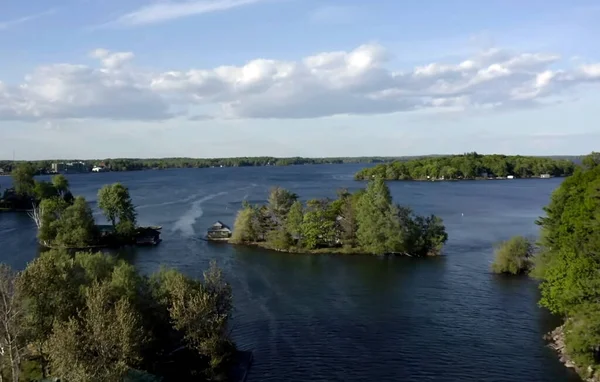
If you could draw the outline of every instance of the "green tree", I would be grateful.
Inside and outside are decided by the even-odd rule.
[[[270,216],[273,221],[275,225],[283,225],[285,221],[286,216],[290,210],[291,206],[297,201],[297,195],[289,191],[279,187],[273,187],[268,198],[268,208]]]
[[[294,240],[299,240],[301,236],[302,225],[303,219],[303,207],[300,201],[296,200],[292,205],[287,215],[286,220],[285,228],[287,232]]]
[[[394,218],[391,210],[391,197],[389,189],[382,178],[376,178],[368,184],[365,192],[357,203],[356,218],[358,226],[357,233],[358,244],[365,250],[370,253],[377,254],[383,254],[391,252],[386,242],[389,233],[390,224],[392,224]]]
[[[91,209],[83,197],[77,197],[72,205],[66,208],[62,213],[59,219],[54,222],[56,229],[56,236],[54,239],[54,244],[66,247],[77,247],[81,248],[93,244],[96,236],[96,227],[94,217]]]
[[[57,196],[57,191],[51,183],[43,181],[35,181],[34,183],[33,194],[38,200],[42,200],[51,198]]]
[[[141,360],[140,349],[144,342],[144,332],[140,325],[141,321],[138,313],[126,297],[115,298],[110,283],[106,282],[102,283],[94,282],[89,286],[85,288],[85,308],[79,312],[77,316],[55,324],[48,345],[51,363],[50,364],[53,375],[72,382],[103,381],[115,381],[122,380],[129,370],[137,365]]]
[[[69,191],[69,184],[68,180],[64,175],[60,174],[59,174],[52,177],[52,184],[59,195],[64,198],[65,196]]]
[[[136,223],[136,214],[134,205],[130,196],[128,188],[119,183],[113,183],[115,184],[103,186],[98,193],[98,205],[106,217],[120,234],[130,235],[132,230]]]
[[[238,244],[245,243],[251,243],[256,242],[260,239],[261,227],[261,215],[258,208],[247,203],[245,203],[242,209],[237,214],[230,242]]]
[[[0,376],[2,376],[4,366],[8,365],[10,380],[14,382],[19,382],[20,368],[23,361],[26,349],[25,330],[23,323],[24,317],[24,307],[18,286],[18,279],[19,275],[4,264],[0,264]]]
[[[321,246],[327,246],[332,244],[335,240],[335,224],[329,215],[327,209],[328,205],[327,201],[314,199],[307,202],[307,208],[304,214],[301,229],[301,235],[302,239],[301,244],[308,249],[315,249]]]
[[[496,249],[495,254],[495,259],[491,266],[492,271],[496,273],[518,274],[528,272],[531,265],[531,258],[533,255],[533,245],[528,239],[522,236],[516,236],[499,244]]]
[[[11,173],[14,187],[17,194],[22,195],[33,195],[35,184],[34,178],[36,170],[30,163],[26,162],[25,163],[21,163],[16,166]]]

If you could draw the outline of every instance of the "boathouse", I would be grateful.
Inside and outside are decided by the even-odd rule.
[[[226,240],[230,238],[232,234],[231,229],[226,225],[219,221],[216,221],[208,230],[207,235],[207,239],[212,240]]]

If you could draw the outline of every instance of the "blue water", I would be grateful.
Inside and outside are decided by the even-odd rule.
[[[344,187],[353,190],[365,185],[351,179],[361,165],[320,165],[314,166],[197,169],[70,175],[73,192],[86,197],[95,209],[96,192],[101,185],[118,181],[127,185],[137,206],[140,224],[163,225],[163,242],[155,248],[133,249],[120,254],[144,272],[154,272],[162,263],[199,278],[211,259],[216,259],[234,288],[235,314],[232,327],[235,341],[240,348],[254,350],[255,360],[248,381],[475,381],[581,381],[560,363],[555,353],[547,347],[541,336],[558,325],[558,320],[536,306],[539,295],[536,282],[526,277],[503,277],[489,273],[494,243],[517,234],[536,236],[538,227],[533,223],[562,179],[455,182],[401,182],[389,183],[394,200],[422,214],[435,213],[444,219],[450,238],[442,257],[426,259],[293,255],[205,242],[199,239],[216,219],[231,225],[243,200],[262,202],[273,184],[285,187],[305,198],[335,197],[335,190]],[[0,213],[0,260],[20,268],[37,255],[34,224],[24,214]]]

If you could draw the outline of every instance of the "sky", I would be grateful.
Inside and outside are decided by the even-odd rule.
[[[396,156],[469,152],[536,155],[583,154],[600,150],[600,22],[600,4],[595,0],[380,0],[374,1],[344,0],[5,0],[0,3],[0,159],[53,159],[58,158],[292,156],[319,157],[346,156]]]

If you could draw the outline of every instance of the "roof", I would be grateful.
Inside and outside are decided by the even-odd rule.
[[[223,223],[219,221],[218,221],[214,223],[211,228],[211,229],[215,230],[214,229],[218,230],[219,229],[229,229],[229,227]]]

